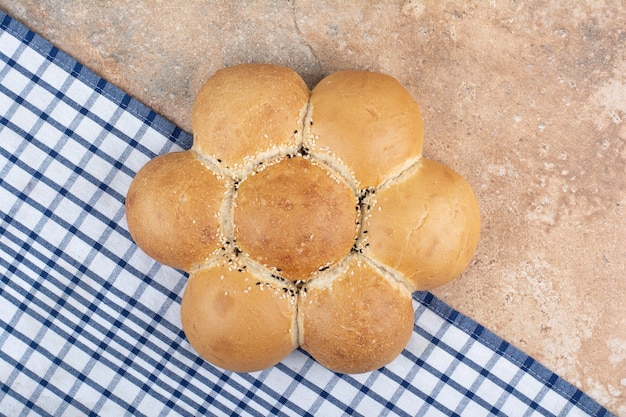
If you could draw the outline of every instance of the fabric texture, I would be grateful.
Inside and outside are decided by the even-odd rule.
[[[299,349],[275,367],[249,374],[226,373],[200,359],[185,339],[180,322],[180,301],[188,276],[150,260],[132,241],[125,222],[124,197],[135,172],[156,155],[189,148],[193,137],[92,72],[6,14],[0,16],[0,416],[65,415],[140,416],[144,415],[329,416],[611,416],[609,412],[563,379],[471,319],[454,310],[428,292],[414,293],[415,323],[412,339],[399,358],[383,369],[360,375],[339,375],[326,370]]]

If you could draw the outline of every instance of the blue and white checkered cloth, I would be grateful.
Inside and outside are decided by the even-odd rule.
[[[159,265],[142,253],[132,241],[125,222],[124,197],[135,172],[156,155],[190,147],[191,136],[92,72],[5,14],[0,15],[0,415],[14,416],[41,415],[140,416],[144,415],[327,416],[352,415],[375,416],[608,416],[612,415],[581,391],[472,320],[455,311],[429,293],[414,293],[415,327],[409,345],[397,360],[379,371],[354,376],[331,373],[299,350],[273,368],[248,375],[220,371],[197,357],[185,339],[179,318],[180,303],[187,276],[179,271]]]

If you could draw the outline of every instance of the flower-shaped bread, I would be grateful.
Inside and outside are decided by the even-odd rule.
[[[182,323],[187,339],[200,355],[218,367],[240,372],[256,371],[274,365],[299,346],[325,366],[340,373],[360,373],[384,366],[404,349],[412,333],[414,321],[411,292],[441,285],[460,275],[470,262],[478,242],[480,218],[477,200],[467,183],[452,169],[422,157],[423,128],[419,107],[406,90],[393,78],[379,73],[356,71],[337,72],[323,79],[311,92],[297,73],[280,66],[251,64],[222,69],[209,79],[199,93],[192,114],[194,141],[191,150],[157,156],[138,172],[129,189],[126,202],[128,227],[137,245],[157,261],[190,273],[181,308]]]

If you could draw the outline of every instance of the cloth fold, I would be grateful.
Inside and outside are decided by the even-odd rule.
[[[139,250],[128,233],[124,213],[124,197],[135,172],[155,155],[189,148],[193,137],[94,73],[9,16],[0,13],[0,415],[166,415],[309,416],[372,415],[405,416],[612,416],[608,411],[578,389],[496,335],[427,292],[414,293],[415,325],[411,341],[398,359],[380,370],[360,375],[340,375],[326,370],[300,349],[276,366],[257,373],[239,374],[219,370],[200,359],[186,341],[180,325],[180,300],[188,276],[156,263]]]

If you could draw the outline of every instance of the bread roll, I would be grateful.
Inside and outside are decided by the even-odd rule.
[[[274,279],[266,279],[241,267],[236,267],[224,260],[219,261],[190,275],[181,304],[181,318],[186,337],[199,354],[215,365],[237,372],[250,372],[264,369],[277,363],[297,347],[296,308],[298,295],[295,286],[289,283],[281,283]]]
[[[330,176],[328,170],[302,157],[293,157],[274,164],[242,182],[237,191],[234,212],[234,235],[241,250],[266,267],[271,268],[286,279],[305,281],[315,275],[320,268],[334,265],[346,256],[354,245],[358,212],[356,208],[358,200],[342,179]]]
[[[180,306],[182,326],[192,347],[213,365],[237,372],[256,371],[276,364],[298,346],[310,353],[319,363],[336,372],[363,373],[385,366],[401,352],[411,336],[414,322],[411,293],[441,285],[460,275],[470,262],[477,247],[480,228],[479,204],[469,185],[452,169],[422,157],[423,127],[418,105],[396,80],[384,74],[350,70],[328,76],[310,92],[297,73],[279,66],[249,64],[219,70],[199,92],[192,114],[194,142],[190,150],[157,157],[138,172],[129,189],[126,204],[129,229],[137,244],[153,259],[191,274]]]
[[[311,282],[301,292],[298,314],[301,346],[323,365],[337,372],[354,374],[373,370],[382,367],[391,361],[404,349],[412,333],[414,320],[411,293],[406,286],[374,268],[365,260],[358,256],[350,256],[345,264],[332,276],[320,278]]]
[[[300,145],[302,132],[302,121],[308,105],[309,91],[305,83],[295,72],[283,67],[271,65],[240,65],[217,71],[215,75],[208,80],[198,93],[192,112],[192,121],[194,137],[193,148],[201,154],[212,157],[226,168],[234,169],[243,167],[246,162],[265,152],[279,149],[283,150],[294,149]]]
[[[226,186],[212,171],[206,169],[193,152],[177,152],[158,156],[141,168],[132,181],[126,196],[126,214],[129,230],[136,243],[150,256],[161,263],[180,269],[188,271],[206,262],[213,252],[218,250],[222,243],[221,228],[218,216]]]
[[[320,82],[311,92],[311,112],[309,124],[311,135],[306,143],[312,152],[327,153],[336,161],[340,161],[348,167],[361,189],[376,187],[413,163],[421,156],[423,140],[423,127],[419,107],[406,90],[392,77],[378,73],[359,71],[345,71],[331,74]]]
[[[371,209],[364,223],[367,239],[362,245],[365,254],[383,265],[400,273],[410,284],[413,291],[431,289],[444,284],[460,275],[472,259],[477,246],[480,229],[480,215],[477,201],[470,187],[459,174],[442,164],[423,158],[418,164],[401,177],[367,197],[367,203]]]

